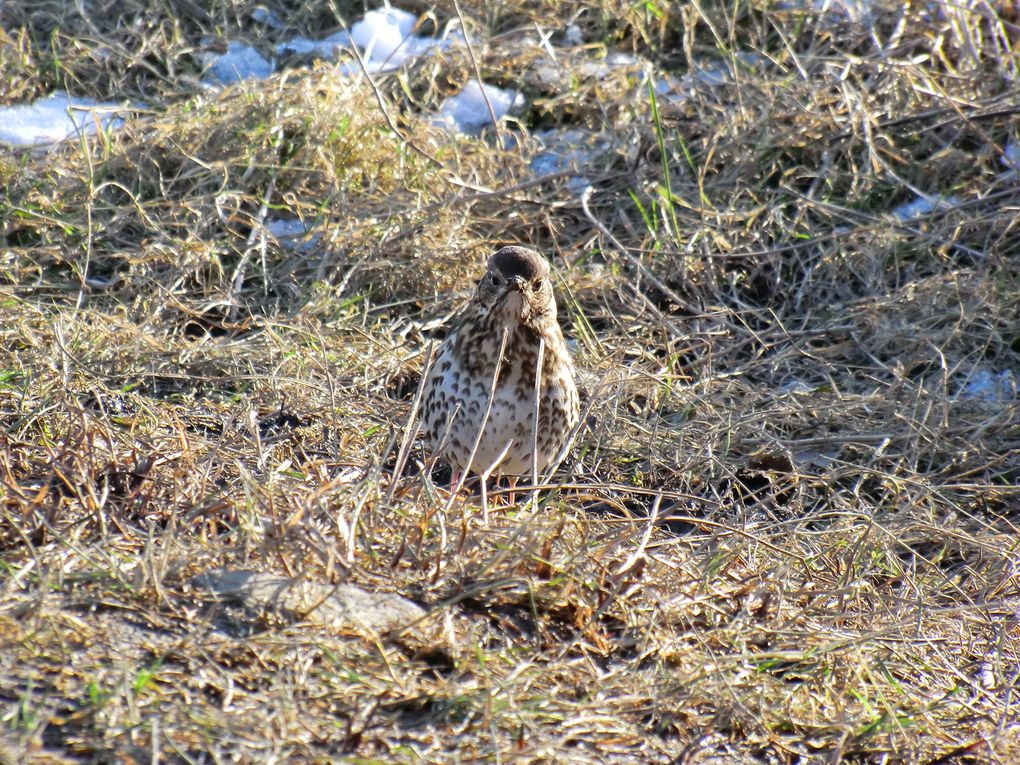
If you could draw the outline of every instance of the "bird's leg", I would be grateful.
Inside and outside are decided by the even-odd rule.
[[[509,489],[508,500],[509,506],[513,506],[515,502],[515,492],[516,488],[519,478],[518,476],[509,476],[508,481]]]
[[[482,502],[483,514],[483,522],[487,527],[489,523],[488,500],[487,485],[488,477],[487,473],[481,476],[480,481]]]
[[[451,494],[457,489],[460,479],[461,474],[459,470],[454,469],[451,474],[450,482],[449,486]]]
[[[500,454],[486,470],[479,475],[482,489],[483,521],[487,526],[489,522],[489,517],[487,497],[487,484],[489,477],[500,463],[503,461],[506,455],[513,444],[513,440],[508,440],[506,445]]]
[[[532,436],[531,449],[531,476],[532,486],[537,486],[539,481],[538,458],[538,432],[540,421],[540,408],[543,360],[545,349],[544,338],[540,338],[536,362],[533,404]],[[513,490],[516,485],[516,477],[511,485],[510,501],[513,505],[514,494]],[[537,507],[537,490],[533,493],[534,503]]]

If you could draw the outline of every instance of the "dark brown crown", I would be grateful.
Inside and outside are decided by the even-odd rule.
[[[518,246],[506,246],[496,251],[489,259],[487,265],[488,270],[497,272],[508,279],[515,276],[520,277],[529,282],[541,277],[548,276],[550,269],[548,263],[542,255],[533,250]]]

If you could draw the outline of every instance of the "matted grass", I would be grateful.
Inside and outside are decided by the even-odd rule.
[[[331,64],[295,61],[269,79],[209,92],[198,85],[206,35],[248,40],[267,53],[290,34],[320,35],[359,18],[359,7],[267,2],[288,25],[279,31],[253,21],[248,2],[119,2],[103,5],[7,2],[0,9],[1,102],[16,103],[57,89],[137,106],[124,128],[41,152],[0,150],[0,749],[8,762],[349,762],[1008,763],[1020,760],[1015,688],[1020,671],[1020,405],[1020,179],[1006,159],[1020,137],[1016,18],[986,5],[876,3],[864,21],[774,3],[602,4],[585,11],[561,3],[461,3],[483,79],[524,91],[529,104],[495,134],[457,138],[430,124],[429,113],[474,74],[470,56],[453,49],[374,81],[340,76]],[[535,507],[493,508],[486,526],[477,496],[447,506],[442,476],[416,441],[402,476],[393,473],[429,339],[467,296],[492,247],[517,240],[542,249],[553,261],[564,327],[575,341],[588,418],[568,459]],[[430,608],[430,620],[401,635],[350,634],[214,601],[191,580],[212,568],[249,569],[402,594]],[[570,172],[535,182],[533,131],[555,128],[591,130],[601,151],[582,169],[595,191],[582,199]],[[689,99],[651,98],[646,82],[725,65],[725,82],[696,78]],[[276,217],[301,218],[319,237],[305,249],[275,241],[264,224]],[[542,69],[541,33],[562,46],[573,23],[587,44],[559,51],[557,77]],[[427,32],[459,17],[455,4],[414,5]],[[911,220],[891,212],[921,194],[953,201]],[[599,70],[609,53],[638,55],[629,65]]]

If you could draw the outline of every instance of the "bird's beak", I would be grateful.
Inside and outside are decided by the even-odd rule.
[[[525,290],[526,286],[526,280],[520,276],[511,276],[508,280],[507,290],[506,294],[508,297],[517,294],[520,298],[518,304],[520,312],[518,316],[518,320],[524,320],[528,312],[528,298]]]

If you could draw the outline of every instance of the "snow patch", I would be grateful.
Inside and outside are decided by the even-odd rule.
[[[689,72],[681,77],[667,76],[655,79],[652,84],[656,97],[671,103],[683,103],[694,97],[698,90],[716,88],[732,82],[736,77],[737,70],[741,68],[756,70],[763,68],[767,61],[762,55],[753,52],[739,51],[730,59],[715,60],[696,62]]]
[[[367,12],[361,21],[355,23],[351,30],[351,38],[363,51],[366,59],[376,62],[388,62],[397,67],[409,56],[408,46],[412,45],[411,37],[418,18],[412,13],[399,9],[386,7],[378,10]]]
[[[350,34],[346,31],[339,31],[321,40],[313,40],[299,36],[276,46],[275,51],[278,56],[283,56],[292,54],[310,56],[329,59],[335,58],[341,49],[349,49],[352,43]]]
[[[803,380],[796,378],[792,378],[785,382],[779,389],[780,395],[796,395],[813,393],[818,387]]]
[[[414,13],[386,6],[366,13],[361,20],[352,25],[350,32],[341,30],[321,40],[296,37],[276,46],[276,53],[280,56],[291,54],[314,56],[327,59],[335,59],[341,49],[350,49],[356,45],[361,51],[365,69],[370,73],[394,70],[434,49],[445,49],[464,39],[459,32],[446,33],[442,38],[423,37],[412,34],[419,20]],[[342,74],[356,75],[362,72],[361,65],[356,62],[341,65],[337,68]]]
[[[36,100],[33,104],[0,107],[0,143],[15,147],[36,147],[58,143],[75,136],[86,130],[92,131],[109,128],[116,129],[124,124],[123,118],[116,116],[111,112],[125,109],[123,104],[97,102],[93,100],[73,97],[62,91],[55,91],[52,95]]]
[[[206,69],[203,82],[208,85],[227,85],[249,79],[265,79],[273,73],[273,63],[267,60],[252,46],[234,41],[229,41],[226,53],[204,52],[200,57]]]
[[[618,72],[632,73],[643,69],[645,62],[640,58],[631,54],[616,52],[611,52],[600,60],[581,58],[576,54],[570,56],[570,52],[543,45],[548,57],[535,65],[534,74],[542,84],[551,87],[568,87],[575,76],[579,75],[601,81]],[[558,60],[557,51],[564,57],[565,64],[561,65]],[[532,39],[531,44],[539,44]]]
[[[531,160],[530,167],[537,176],[566,171],[576,171],[576,175],[569,176],[567,180],[568,188],[574,193],[580,195],[592,182],[584,173],[585,168],[597,157],[609,151],[611,143],[598,134],[578,129],[567,130],[546,130],[535,133],[534,137],[542,148]]]
[[[894,217],[903,222],[917,219],[936,211],[949,210],[961,204],[961,200],[955,196],[942,197],[934,195],[922,195],[911,201],[900,205],[891,211]]]
[[[971,374],[959,393],[959,398],[967,400],[975,400],[994,403],[1015,400],[1017,396],[1017,379],[1012,369],[993,371],[983,368],[977,368]]]
[[[781,0],[774,6],[778,9],[800,11],[811,11],[818,15],[821,19],[829,21],[844,21],[856,24],[868,24],[873,20],[872,0]]]
[[[812,9],[824,16],[831,16],[857,24],[863,24],[870,23],[872,19],[872,0],[815,0],[811,4]]]
[[[1003,151],[1003,155],[1000,162],[1006,167],[1012,170],[1020,170],[1020,143],[1016,140],[1010,140],[1007,144]]]
[[[639,68],[643,65],[642,59],[635,55],[619,52],[610,52],[605,58],[599,61],[588,61],[581,67],[581,71],[584,75],[601,80],[618,70],[631,70]]]
[[[584,44],[584,38],[580,25],[573,23],[567,26],[564,31],[564,44],[572,46],[580,46]]]
[[[292,239],[306,234],[309,229],[304,222],[298,219],[291,218],[267,219],[265,225],[268,232],[275,238],[279,240]]]
[[[352,26],[350,39],[362,49],[366,67],[370,71],[388,71],[396,69],[434,49],[443,50],[464,39],[458,32],[448,32],[441,38],[423,37],[412,34],[419,20],[416,15],[396,8],[385,7],[379,10],[367,12],[363,19]]]
[[[513,108],[523,105],[524,97],[513,89],[504,89],[472,79],[466,83],[460,93],[445,100],[431,122],[435,125],[445,127],[452,132],[476,135],[485,127],[492,124],[492,117],[499,121]],[[489,104],[492,110],[490,115]]]
[[[284,247],[299,252],[308,252],[314,250],[321,239],[321,234],[313,233],[314,227],[296,218],[274,218],[266,220],[264,224],[266,231]]]
[[[260,5],[251,10],[251,18],[256,22],[264,25],[272,29],[279,30],[283,29],[285,25],[277,13],[273,10]]]

